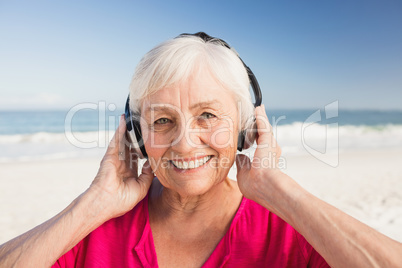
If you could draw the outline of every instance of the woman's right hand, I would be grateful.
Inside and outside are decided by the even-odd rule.
[[[154,175],[148,161],[146,161],[142,169],[142,174],[138,176],[138,156],[128,148],[125,137],[126,127],[124,116],[121,116],[119,126],[115,133],[101,162],[99,170],[88,191],[96,194],[97,199],[100,203],[101,212],[106,219],[117,217],[122,215],[131,209],[146,196],[153,179]]]

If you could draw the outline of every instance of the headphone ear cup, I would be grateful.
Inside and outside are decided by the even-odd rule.
[[[245,139],[245,131],[243,130],[239,132],[238,139],[237,150],[241,152],[243,149],[243,147]]]
[[[130,146],[138,156],[140,158],[147,158],[147,154],[145,149],[144,142],[142,136],[140,122],[140,116],[138,115],[134,115],[131,110],[129,106],[129,96],[128,96],[125,107],[125,112],[126,132],[126,136],[129,142],[130,142]]]
[[[137,153],[140,158],[146,158],[148,157],[146,152],[141,130],[140,121],[139,121],[134,118],[132,120],[133,125],[133,129],[136,143],[134,144],[135,152]],[[139,118],[140,118],[139,114],[138,117]]]
[[[242,130],[239,134],[238,139],[238,143],[237,147],[238,151],[242,151],[243,149],[247,149],[253,146],[255,139],[256,141],[257,130],[258,132],[257,127],[255,119],[254,119],[253,123],[250,128]]]
[[[128,121],[126,117],[126,124],[127,128],[126,135],[128,138],[129,143],[130,141],[130,148],[136,153],[138,157],[142,159],[147,157],[147,156],[143,142],[140,125],[139,122],[134,119],[134,118],[130,117]]]
[[[246,131],[245,139],[243,147],[243,149],[247,149],[253,146],[256,139],[257,134],[258,130],[257,129],[257,125],[255,119],[254,120],[254,121],[250,128]]]

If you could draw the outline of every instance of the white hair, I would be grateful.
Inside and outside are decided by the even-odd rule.
[[[248,128],[253,121],[249,119],[254,115],[254,106],[251,99],[250,92],[250,84],[247,72],[237,53],[233,48],[229,49],[222,44],[219,40],[215,39],[206,42],[198,36],[187,35],[165,41],[148,52],[141,60],[137,66],[130,85],[130,109],[136,114],[140,114],[142,101],[148,96],[155,93],[162,88],[176,84],[186,80],[198,70],[205,68],[228,90],[234,94],[236,100],[241,106],[236,108],[240,108],[241,129]]]

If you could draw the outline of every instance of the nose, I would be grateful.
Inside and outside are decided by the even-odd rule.
[[[196,121],[192,118],[186,118],[180,125],[174,134],[174,138],[171,144],[171,148],[175,151],[180,154],[185,154],[195,150],[196,149],[207,148],[207,139],[206,135],[208,130],[200,128],[194,121]]]

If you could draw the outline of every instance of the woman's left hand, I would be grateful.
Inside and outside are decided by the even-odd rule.
[[[255,111],[257,130],[258,130],[256,139],[257,147],[252,162],[249,157],[243,154],[238,154],[236,157],[237,175],[237,179],[239,187],[244,196],[255,201],[261,198],[266,199],[271,195],[269,190],[275,188],[274,185],[272,187],[268,186],[272,184],[278,183],[279,178],[278,174],[282,173],[278,167],[278,163],[281,153],[281,149],[277,143],[273,135],[272,129],[265,111],[265,106],[263,105],[256,108]]]

